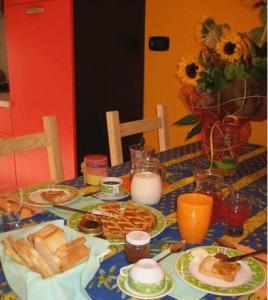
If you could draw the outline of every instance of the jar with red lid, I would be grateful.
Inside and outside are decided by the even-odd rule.
[[[149,258],[151,249],[150,243],[151,239],[150,235],[147,232],[143,231],[131,231],[126,235],[125,248],[125,252],[126,258],[129,263],[134,263],[143,258]]]
[[[82,164],[82,171],[84,174],[84,181],[89,184],[91,185],[98,186],[102,177],[104,177],[108,176],[108,160],[107,156],[100,154],[91,154],[93,155],[88,155],[84,157],[84,161]]]

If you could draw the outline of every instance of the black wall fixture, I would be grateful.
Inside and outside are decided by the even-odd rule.
[[[170,40],[169,42],[169,37],[161,36],[153,36],[149,38],[149,49],[153,51],[167,51],[169,50]]]

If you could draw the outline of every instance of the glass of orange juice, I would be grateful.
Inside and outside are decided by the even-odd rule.
[[[199,243],[203,241],[205,237],[209,227],[212,212],[213,198],[207,195],[196,193],[189,193],[178,196],[177,201],[177,222],[178,226],[182,239],[189,243]]]

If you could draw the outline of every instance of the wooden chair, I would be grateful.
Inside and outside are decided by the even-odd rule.
[[[57,121],[55,116],[43,116],[43,123],[44,131],[42,132],[19,136],[4,139],[0,140],[0,156],[8,155],[40,148],[47,148],[48,160],[51,180],[54,182],[58,182],[64,180],[63,171],[62,160],[60,150],[58,135]]]
[[[133,121],[128,122],[120,123],[118,111],[110,111],[106,112],[106,116],[108,133],[110,153],[111,164],[112,166],[117,165],[123,163],[122,143],[121,138],[123,137],[155,130],[158,130],[159,143],[159,147],[160,151],[165,151],[168,147],[169,141],[167,119],[167,110],[166,106],[162,105],[157,105],[157,117],[144,119]]]

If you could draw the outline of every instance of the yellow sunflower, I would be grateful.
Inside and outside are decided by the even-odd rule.
[[[220,55],[222,59],[228,61],[232,63],[239,60],[241,57],[241,39],[239,35],[235,33],[231,33],[226,36],[220,38],[220,39],[217,43],[215,48],[216,52]]]
[[[200,73],[202,69],[201,65],[193,59],[191,58],[184,58],[179,62],[178,67],[178,69],[176,73],[178,77],[182,80],[183,83],[190,84],[194,86],[197,86],[197,80],[200,79]]]

